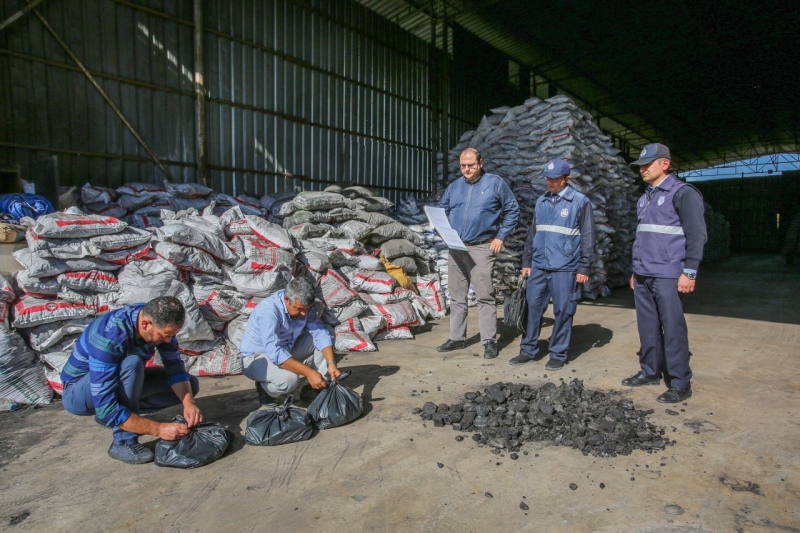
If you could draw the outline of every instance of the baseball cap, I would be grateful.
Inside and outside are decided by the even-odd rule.
[[[649,163],[657,159],[671,159],[670,151],[668,147],[659,143],[653,143],[645,146],[641,152],[639,159],[629,164],[629,166],[638,166]]]
[[[570,168],[568,163],[562,159],[553,159],[546,164],[543,174],[544,178],[557,178],[563,176],[570,176]]]

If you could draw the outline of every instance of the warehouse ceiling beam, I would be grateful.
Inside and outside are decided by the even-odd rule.
[[[27,4],[20,10],[8,18],[0,24],[0,31],[1,31],[12,24],[16,21],[20,19],[28,12],[44,1],[45,0],[34,0]]]
[[[156,165],[164,174],[168,179],[172,179],[153,151],[142,138],[138,132],[127,119],[118,107],[98,83],[92,75],[74,53],[55,31],[35,6],[32,10],[34,14],[62,48],[76,64],[94,87],[100,94],[106,102],[114,111],[140,144],[146,151]],[[32,0],[24,0],[30,4]]]

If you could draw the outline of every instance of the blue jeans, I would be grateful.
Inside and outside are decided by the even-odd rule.
[[[132,355],[123,359],[120,365],[118,396],[118,401],[136,414],[150,414],[165,408],[180,404],[180,400],[168,383],[164,369],[145,369],[143,360],[140,356]],[[76,381],[66,385],[63,391],[63,405],[66,411],[72,414],[83,416],[95,415],[95,407],[92,399],[90,378],[88,373]],[[115,443],[135,441],[138,435],[115,426],[113,430],[113,438]],[[196,377],[192,376],[190,380],[193,397],[199,390],[199,383]]]
[[[552,296],[554,307],[553,311],[555,321],[549,344],[550,358],[562,361],[567,361],[567,351],[570,343],[573,318],[577,308],[577,302],[580,295],[577,285],[575,272],[547,271],[533,267],[529,275],[526,288],[526,297],[528,305],[528,318],[526,332],[520,344],[520,350],[533,358],[537,357],[539,351],[538,344],[542,317],[547,308]]]

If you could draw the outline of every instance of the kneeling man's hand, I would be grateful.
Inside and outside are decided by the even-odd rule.
[[[335,362],[331,362],[328,366],[328,373],[330,377],[332,380],[338,378],[341,373],[341,372],[336,365]]]
[[[326,383],[322,376],[318,371],[311,369],[306,376],[309,384],[312,388],[317,390],[322,389],[326,387]]]
[[[189,428],[193,427],[202,422],[203,418],[200,410],[194,402],[195,401],[185,401],[183,411],[183,416],[186,421]]]
[[[179,439],[189,433],[189,428],[187,425],[175,422],[176,423],[164,423],[160,424],[157,436],[162,439],[170,441]]]

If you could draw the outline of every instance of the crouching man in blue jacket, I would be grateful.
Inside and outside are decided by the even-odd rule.
[[[537,358],[539,350],[538,345],[542,317],[552,296],[555,322],[549,344],[550,358],[545,368],[552,371],[560,370],[566,362],[573,320],[580,294],[578,284],[588,281],[590,273],[590,264],[594,257],[595,230],[592,206],[588,198],[568,185],[571,169],[565,160],[555,159],[547,164],[543,174],[549,191],[537,199],[533,224],[528,233],[522,259],[522,276],[528,278],[526,291],[528,307],[527,329],[520,345],[520,353],[508,362],[513,366],[519,366]]]

